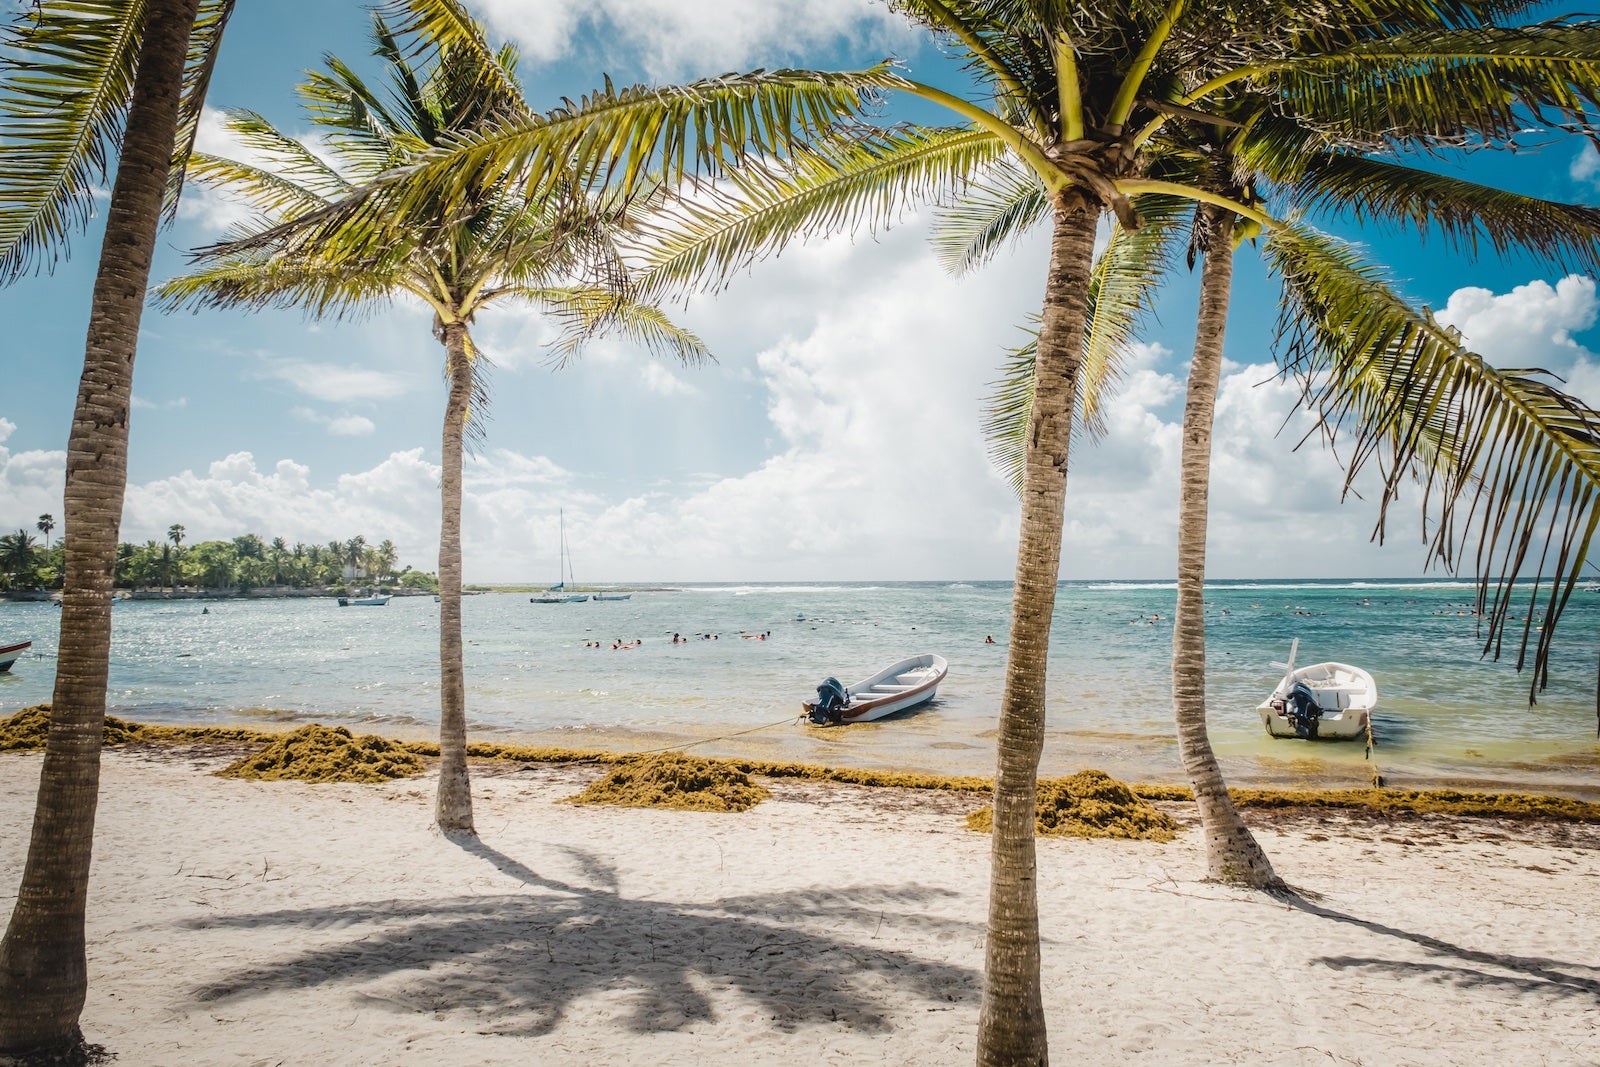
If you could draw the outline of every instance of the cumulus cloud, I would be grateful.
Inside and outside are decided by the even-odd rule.
[[[1600,177],[1600,154],[1593,142],[1585,141],[1569,165],[1569,176],[1576,182],[1584,184],[1595,184]]]
[[[419,386],[411,374],[333,363],[320,363],[297,359],[266,356],[262,361],[262,374],[270,379],[282,382],[307,395],[320,399],[333,399],[350,401],[387,399],[407,394]]]
[[[300,420],[322,426],[331,434],[337,436],[363,436],[372,434],[377,426],[372,420],[360,415],[344,414],[336,416],[328,416],[305,407],[294,407],[289,414]]]
[[[0,531],[32,530],[39,514],[48,513],[58,516],[62,515],[66,454],[63,450],[26,450],[12,453],[4,444],[17,430],[17,423],[0,415]]]
[[[861,0],[799,0],[777,5],[764,0],[723,0],[711,5],[698,0],[477,0],[472,5],[496,31],[513,38],[530,58],[547,62],[582,51],[594,53],[605,66],[639,63],[652,80],[676,80],[755,66],[772,67],[804,62],[810,54],[843,46],[878,57],[914,48],[917,38],[906,22],[883,5]]]
[[[1542,368],[1567,379],[1569,390],[1592,405],[1600,404],[1600,372],[1596,355],[1571,336],[1594,326],[1600,313],[1595,280],[1586,276],[1569,275],[1552,284],[1539,278],[1499,295],[1482,287],[1464,287],[1453,292],[1438,319],[1460,330],[1467,345],[1501,367]]]

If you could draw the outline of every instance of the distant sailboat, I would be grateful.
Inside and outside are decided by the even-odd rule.
[[[558,511],[559,531],[558,583],[552,586],[544,593],[529,598],[531,603],[550,604],[587,602],[589,598],[588,594],[570,593],[566,592],[567,585],[572,581],[571,563],[564,532],[564,510]],[[564,569],[566,577],[560,578]]]

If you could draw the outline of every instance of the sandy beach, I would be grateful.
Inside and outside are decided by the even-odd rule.
[[[210,747],[106,751],[89,921],[91,981],[83,1029],[125,1064],[970,1064],[983,956],[989,840],[962,827],[974,796],[777,781],[772,799],[739,816],[559,804],[598,774],[593,767],[482,765],[474,769],[479,843],[463,846],[430,831],[431,777],[377,786],[222,780],[209,774],[232,755]],[[1291,902],[1206,884],[1192,812],[1171,804],[1186,828],[1172,844],[1050,839],[1039,842],[1046,999],[1054,1063],[1451,1064],[1593,1064],[1600,1061],[1600,827],[1442,818],[1250,813],[1280,873],[1303,894]],[[10,914],[40,767],[38,753],[0,754],[0,905]]]

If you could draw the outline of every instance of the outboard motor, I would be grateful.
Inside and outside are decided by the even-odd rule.
[[[817,688],[817,700],[811,706],[808,716],[811,722],[820,725],[828,723],[839,723],[842,719],[842,712],[849,702],[849,698],[844,686],[835,677],[827,677]]]
[[[1322,709],[1313,690],[1303,682],[1297,682],[1288,696],[1286,703],[1287,716],[1294,726],[1297,738],[1308,739],[1317,739]]]

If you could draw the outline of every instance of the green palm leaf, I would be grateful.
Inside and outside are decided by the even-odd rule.
[[[1075,431],[1097,439],[1105,433],[1103,412],[1112,395],[1140,323],[1150,314],[1156,291],[1173,268],[1183,221],[1192,213],[1193,205],[1177,197],[1143,196],[1135,203],[1146,224],[1134,232],[1113,226],[1106,246],[1097,259],[1090,283],[1087,333],[1077,381]],[[1034,339],[1008,352],[986,402],[983,426],[991,460],[1020,496],[1033,402],[1035,333]]]
[[[1543,370],[1499,370],[1462,346],[1457,335],[1405,304],[1352,248],[1302,228],[1276,230],[1267,246],[1268,261],[1285,282],[1286,299],[1280,331],[1287,356],[1307,382],[1307,404],[1317,411],[1329,435],[1349,434],[1355,442],[1346,466],[1349,480],[1375,462],[1384,487],[1377,532],[1402,483],[1414,476],[1421,480],[1425,511],[1434,514],[1428,538],[1429,558],[1451,568],[1469,562],[1478,576],[1487,629],[1485,653],[1499,654],[1519,578],[1525,581],[1529,619],[1522,629],[1516,666],[1524,666],[1531,640],[1534,646],[1530,699],[1545,685],[1553,633],[1600,523],[1600,415],[1558,390]]]
[[[857,227],[871,229],[889,225],[901,215],[905,204],[947,195],[974,169],[993,162],[1005,148],[992,134],[968,129],[911,127],[879,130],[853,128],[813,148],[795,151],[784,163],[751,164],[730,173],[722,182],[669,198],[656,211],[636,221],[637,238],[631,251],[638,264],[640,293],[649,294],[699,287],[717,287],[758,259],[780,252],[790,241]]]
[[[331,208],[262,238],[269,241],[323,243],[329,234],[341,230],[347,239],[340,253],[355,262],[382,255],[385,246],[402,237],[407,222],[445,205],[465,203],[476,189],[519,183],[529,200],[544,199],[554,188],[574,180],[585,186],[609,185],[624,195],[640,194],[660,178],[672,183],[695,174],[716,174],[735,161],[763,153],[787,156],[801,149],[804,141],[856,117],[882,91],[905,83],[886,64],[860,72],[757,71],[663,89],[638,86],[619,90],[608,81],[602,89],[546,113],[508,121],[493,128],[444,138],[438,147]]]
[[[109,163],[120,142],[120,128],[131,98],[141,36],[143,5],[136,0],[103,0],[95,2],[45,4],[21,19],[4,44],[5,67],[0,68],[0,145],[4,145],[5,165],[0,168],[0,282],[8,282],[25,271],[54,263],[54,250],[85,225],[93,213],[93,193],[106,179]]]

